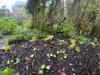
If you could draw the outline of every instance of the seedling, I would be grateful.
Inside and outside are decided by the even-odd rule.
[[[46,70],[50,70],[50,65],[47,65],[47,66],[44,64],[43,63],[40,67],[40,69],[38,73],[39,75],[43,75],[45,71]]]
[[[18,58],[16,58],[16,62],[14,63],[19,64],[20,63],[20,59]]]
[[[29,40],[33,43],[37,41],[37,37],[33,36],[31,40]]]
[[[54,55],[53,53],[47,54],[48,59],[49,58],[54,58],[58,60],[64,60],[68,58],[68,55],[65,50],[58,50]]]
[[[80,47],[77,46],[76,41],[75,39],[70,39],[70,43],[69,48],[73,49],[77,52],[79,53],[80,51]]]
[[[64,40],[58,40],[58,45],[63,45],[68,43]]]
[[[68,58],[68,55],[65,50],[60,50],[56,52],[56,56],[59,61],[62,61]]]
[[[11,50],[11,49],[10,45],[6,44],[4,44],[2,48],[3,49],[7,52]]]
[[[45,39],[44,37],[44,41],[52,40],[54,37],[53,35],[48,35]]]

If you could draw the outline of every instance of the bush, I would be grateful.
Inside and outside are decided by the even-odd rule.
[[[62,22],[59,26],[60,31],[62,32],[64,36],[68,36],[72,37],[75,36],[76,32],[76,30],[74,26],[73,22],[69,21],[70,22],[67,21],[63,21],[65,22]]]
[[[26,32],[19,32],[21,33],[17,33],[10,36],[8,40],[8,44],[11,44],[16,42],[20,42],[24,40],[30,40],[32,38],[33,34],[30,34]]]
[[[31,30],[32,24],[32,23],[31,19],[27,19],[23,20],[23,22],[22,24],[24,31],[27,31]]]
[[[16,20],[10,19],[7,17],[3,17],[5,18],[0,19],[0,29],[3,34],[6,34],[11,33],[16,29],[16,25],[17,25],[15,21]]]

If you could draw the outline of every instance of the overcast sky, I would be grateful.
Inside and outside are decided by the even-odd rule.
[[[11,9],[11,8],[15,3],[17,1],[27,2],[27,0],[0,0],[0,8],[1,6],[5,6],[10,9]]]

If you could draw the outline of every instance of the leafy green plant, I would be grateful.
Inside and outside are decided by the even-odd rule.
[[[16,60],[15,64],[19,64],[20,63],[20,59],[18,58],[16,58]]]
[[[32,20],[28,18],[28,19],[23,20],[22,27],[23,25],[23,30],[26,31],[28,31],[32,29],[31,26],[32,28]]]
[[[59,25],[59,27],[61,32],[62,32],[64,36],[68,36],[72,37],[76,34],[76,30],[73,23],[70,21],[66,21],[68,22],[65,21],[63,22]]]
[[[33,43],[37,41],[37,37],[35,36],[33,36],[32,39],[29,40]]]
[[[96,38],[95,38],[89,43],[92,44],[94,46],[99,46],[100,44],[99,40]]]
[[[56,52],[56,55],[58,60],[62,60],[62,61],[68,58],[68,55],[65,50],[60,50]]]
[[[3,48],[6,52],[11,50],[11,49],[10,45],[6,44],[4,44],[2,48],[2,50]]]
[[[25,32],[19,32],[21,33],[14,34],[10,36],[8,40],[8,44],[14,43],[15,42],[19,42],[25,40],[30,40],[32,38],[33,34],[29,34]]]
[[[58,50],[54,55],[53,53],[47,54],[48,59],[49,58],[54,58],[60,61],[66,60],[68,57],[68,55],[65,50]]]
[[[16,25],[17,25],[14,19],[10,19],[6,17],[2,18],[0,20],[0,29],[3,34],[11,33],[16,29]]]
[[[60,45],[63,45],[68,43],[64,40],[59,40],[56,42]]]
[[[77,40],[75,39],[70,39],[70,43],[69,48],[73,49],[77,52],[79,53],[80,51],[80,47],[78,47],[78,45],[76,43]]]
[[[6,67],[8,68],[4,69],[6,70],[0,71],[0,75],[13,75],[14,71],[14,69]]]
[[[89,44],[91,40],[87,37],[83,35],[80,36],[75,37],[75,39],[81,44]]]
[[[38,74],[41,75],[43,75],[45,72],[45,70],[50,70],[50,65],[48,65],[42,64],[40,67]]]
[[[52,40],[54,36],[52,35],[47,35],[47,37],[43,39],[46,41],[51,40]]]

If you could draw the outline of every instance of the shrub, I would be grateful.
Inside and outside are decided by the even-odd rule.
[[[59,25],[60,32],[61,31],[62,32],[64,36],[70,36],[71,37],[75,36],[76,32],[76,30],[72,21],[67,22],[69,21],[65,21],[63,22]]]
[[[7,17],[3,17],[5,18],[0,19],[0,29],[3,34],[6,34],[11,33],[16,29],[16,25],[17,25],[15,21],[16,20],[10,19]]]
[[[24,40],[28,40],[32,38],[33,34],[30,34],[26,32],[19,32],[21,33],[17,33],[10,36],[8,40],[8,44],[11,44],[15,42],[20,42]]]
[[[24,31],[27,31],[31,30],[32,24],[32,23],[31,19],[27,19],[23,20],[23,22],[22,24]]]
[[[95,26],[96,19],[98,11],[95,3],[93,3],[89,2],[85,9],[85,11],[79,15],[78,24],[76,25],[80,25],[78,27],[80,34],[87,36],[89,36],[92,32]],[[82,11],[82,10],[81,9],[81,11]],[[84,13],[85,12],[87,13]],[[85,15],[82,15],[83,14]]]

